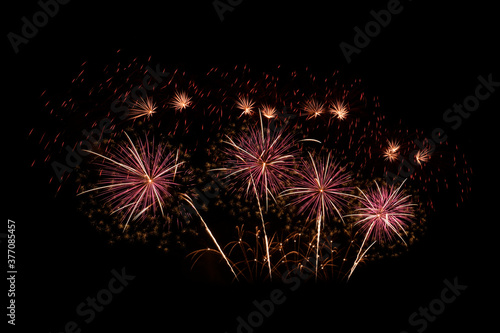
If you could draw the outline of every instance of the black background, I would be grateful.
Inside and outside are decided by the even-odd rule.
[[[4,200],[8,218],[17,221],[17,329],[30,328],[43,332],[61,332],[68,321],[78,321],[83,332],[179,332],[235,332],[237,318],[254,310],[252,301],[265,299],[274,287],[287,289],[279,285],[222,285],[203,282],[189,274],[189,263],[154,250],[136,246],[108,246],[75,209],[75,199],[70,192],[55,196],[55,188],[47,183],[48,168],[29,168],[40,148],[27,141],[28,131],[43,119],[40,95],[43,90],[66,91],[83,60],[98,67],[112,62],[118,49],[128,58],[152,56],[159,63],[183,67],[195,72],[223,64],[245,64],[264,68],[282,64],[299,69],[308,66],[318,73],[329,73],[338,70],[362,78],[370,92],[379,96],[383,112],[429,133],[435,127],[443,126],[442,115],[445,110],[474,92],[478,76],[493,73],[493,80],[500,81],[498,63],[498,12],[492,2],[456,3],[437,6],[434,1],[402,1],[404,10],[347,65],[339,46],[342,41],[352,44],[355,26],[363,27],[371,18],[370,11],[386,8],[388,1],[352,2],[305,1],[294,3],[287,2],[244,1],[220,21],[210,1],[159,2],[73,1],[60,8],[58,14],[15,55],[6,36],[4,42],[3,132],[5,193]],[[444,279],[457,279],[468,287],[425,332],[452,332],[471,327],[484,332],[495,319],[496,287],[495,259],[492,254],[498,220],[495,187],[498,173],[496,129],[498,91],[455,131],[447,128],[450,143],[459,144],[474,172],[470,199],[458,208],[445,198],[438,211],[432,215],[428,234],[413,251],[397,259],[370,265],[359,270],[348,284],[309,283],[295,292],[286,292],[287,301],[255,332],[325,330],[332,332],[382,331],[386,332],[415,331],[408,323],[408,316],[440,295]],[[77,305],[107,286],[113,268],[119,270],[123,267],[136,278],[88,325],[74,312]],[[30,17],[40,8],[35,1],[10,2],[4,10],[5,37],[9,31],[20,33],[22,16]]]

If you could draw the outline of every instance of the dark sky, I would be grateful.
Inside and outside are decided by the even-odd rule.
[[[446,110],[473,93],[480,75],[500,81],[498,42],[498,12],[491,2],[456,3],[440,6],[430,1],[402,1],[391,21],[347,62],[339,46],[343,42],[354,45],[355,27],[362,29],[374,18],[370,12],[385,9],[391,1],[287,2],[243,1],[220,19],[211,1],[141,1],[128,4],[120,1],[73,1],[60,6],[57,13],[15,53],[8,37],[9,33],[22,34],[23,16],[31,20],[41,6],[32,0],[7,4],[4,13],[4,145],[7,149],[4,169],[7,217],[17,222],[17,328],[35,328],[42,332],[59,332],[73,319],[84,332],[175,331],[234,332],[238,324],[236,318],[254,311],[253,299],[266,299],[274,288],[286,288],[279,284],[258,286],[206,284],[189,278],[184,260],[149,249],[133,247],[111,247],[94,233],[74,207],[70,192],[56,197],[43,168],[29,168],[39,149],[27,140],[28,131],[43,119],[41,94],[44,90],[67,91],[82,62],[87,61],[98,67],[114,61],[117,49],[126,58],[151,56],[159,62],[197,72],[221,65],[247,64],[256,68],[268,68],[280,64],[293,68],[309,67],[321,74],[337,70],[363,79],[368,90],[379,97],[384,112],[426,132],[443,125],[442,115]],[[447,205],[432,215],[433,226],[423,242],[412,252],[397,260],[369,266],[348,284],[309,283],[295,292],[285,292],[286,301],[255,332],[318,330],[322,328],[332,332],[360,332],[368,330],[390,332],[417,332],[408,322],[408,316],[440,295],[445,279],[469,286],[435,321],[429,323],[426,332],[452,332],[469,325],[477,325],[477,331],[484,330],[493,313],[488,302],[494,289],[491,255],[496,221],[494,194],[488,191],[495,187],[497,140],[493,116],[499,107],[497,90],[455,131],[448,128],[451,143],[459,144],[474,172],[471,198],[458,209]],[[123,268],[136,278],[88,325],[74,312],[79,304],[105,287],[113,276],[110,270]]]

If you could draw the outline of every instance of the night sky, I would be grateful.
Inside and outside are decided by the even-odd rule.
[[[411,326],[408,317],[441,296],[447,282],[468,286],[422,332],[461,332],[467,325],[484,332],[494,320],[496,281],[494,250],[496,235],[497,131],[493,117],[498,109],[500,86],[455,130],[443,121],[443,112],[475,92],[479,76],[500,82],[498,42],[498,12],[491,2],[456,3],[439,7],[431,1],[401,1],[398,8],[393,1],[327,3],[319,1],[285,2],[233,1],[233,10],[224,12],[222,22],[212,1],[153,2],[73,1],[59,6],[58,12],[15,52],[8,33],[22,34],[23,16],[31,20],[41,6],[34,0],[8,4],[4,12],[4,135],[4,202],[7,218],[16,221],[16,326],[8,325],[9,331],[76,332],[236,332],[239,317],[245,318],[257,308],[252,302],[268,300],[278,292],[280,303],[254,332],[291,332],[325,330],[329,332],[415,332],[424,325]],[[41,93],[56,96],[67,93],[83,61],[94,71],[117,61],[117,49],[121,60],[146,59],[198,75],[218,66],[229,68],[245,64],[257,70],[267,70],[281,65],[292,70],[307,68],[321,76],[337,70],[347,77],[362,78],[366,92],[379,98],[381,112],[429,135],[436,126],[445,129],[450,144],[459,146],[473,172],[468,199],[457,207],[455,197],[445,192],[436,203],[436,210],[427,214],[427,232],[410,251],[394,259],[386,259],[360,267],[349,282],[309,280],[293,291],[284,282],[230,283],[231,277],[225,266],[215,263],[217,269],[198,267],[194,271],[182,251],[161,252],[152,246],[129,244],[109,245],[105,236],[96,232],[80,209],[72,179],[56,194],[58,184],[48,182],[53,172],[48,162],[31,164],[41,156],[43,149],[28,134],[32,128],[52,130]],[[342,42],[354,45],[355,27],[362,29],[374,18],[370,12],[389,8],[399,12],[391,15],[391,21],[347,62],[340,46]],[[82,316],[76,311],[80,304],[109,286],[110,280],[125,272],[129,276],[120,292],[90,320],[90,312]],[[6,239],[2,238],[2,251],[7,251]],[[4,295],[10,285],[4,283]]]

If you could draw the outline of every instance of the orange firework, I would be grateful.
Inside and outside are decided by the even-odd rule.
[[[261,112],[263,116],[269,119],[274,118],[276,115],[276,110],[275,108],[270,106],[266,104],[264,104],[263,106],[262,104]]]
[[[391,161],[391,162],[396,160],[399,154],[400,146],[398,142],[396,141],[392,141],[388,140],[388,146],[384,152],[383,157],[384,155],[385,159]]]
[[[141,96],[141,99],[136,102],[133,108],[130,109],[130,119],[135,119],[141,117],[148,117],[148,118],[154,114],[157,107],[151,98],[143,99]]]
[[[177,111],[181,111],[186,108],[190,106],[192,102],[191,101],[191,97],[188,96],[186,92],[180,91],[182,92],[176,92],[169,104]]]
[[[334,115],[340,120],[342,120],[346,118],[349,111],[348,108],[347,104],[343,101],[337,100],[330,108],[330,112]]]
[[[325,109],[324,108],[324,104],[314,99],[310,99],[312,100],[309,100],[304,104],[303,109],[309,115],[307,119],[314,118],[319,116],[324,113]]]
[[[246,97],[240,97],[238,101],[236,103],[236,107],[241,110],[242,110],[240,117],[244,114],[248,115],[252,115],[254,111],[253,109],[254,103],[250,98]]]

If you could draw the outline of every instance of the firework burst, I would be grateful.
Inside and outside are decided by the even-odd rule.
[[[325,111],[325,109],[324,104],[314,99],[310,99],[312,100],[309,100],[304,104],[303,109],[308,115],[307,119],[315,118],[322,115]]]
[[[260,111],[263,116],[269,119],[275,118],[276,116],[276,108],[266,104],[265,104],[261,107]]]
[[[168,152],[160,144],[156,148],[147,141],[138,140],[136,146],[129,136],[125,133],[129,143],[118,146],[108,157],[92,151],[87,151],[102,159],[100,174],[101,178],[97,187],[79,193],[79,195],[92,191],[100,191],[99,196],[103,197],[113,208],[113,213],[122,212],[126,228],[129,222],[144,217],[147,211],[152,210],[154,215],[158,208],[163,216],[164,198],[171,195],[171,189],[178,185],[175,180],[178,169],[184,162],[178,162],[178,153]]]
[[[240,117],[245,114],[246,115],[252,115],[254,111],[254,109],[253,108],[255,103],[249,98],[247,97],[240,97],[236,103],[236,107],[242,111]]]
[[[337,100],[337,101],[333,103],[330,107],[330,113],[334,115],[340,120],[344,120],[349,112],[348,105],[343,101]]]
[[[430,159],[433,149],[429,147],[425,147],[419,150],[418,150],[414,156],[415,161],[421,166],[424,163],[428,162]]]
[[[143,99],[142,97],[135,103],[134,107],[129,110],[130,118],[130,119],[134,119],[142,117],[148,117],[148,118],[152,116],[157,108],[155,104],[151,98]]]
[[[192,103],[191,99],[186,92],[180,91],[181,92],[176,92],[169,104],[177,111],[181,111],[185,109],[191,105]]]
[[[395,161],[399,155],[400,145],[397,141],[392,141],[388,140],[388,145],[386,149],[384,151],[383,155],[385,159],[391,162]]]
[[[227,158],[226,163],[227,167],[219,169],[225,172],[229,178],[233,178],[236,183],[241,183],[245,185],[247,195],[250,195],[253,186],[258,197],[265,198],[266,206],[267,211],[269,196],[273,197],[283,189],[285,180],[288,179],[294,165],[294,161],[296,157],[295,141],[292,134],[285,134],[284,128],[277,130],[265,129],[261,118],[260,128],[252,127],[247,132],[234,139],[227,137],[227,141],[224,142],[230,146],[225,151]]]
[[[350,215],[361,219],[354,224],[361,226],[361,230],[367,234],[370,239],[380,242],[389,241],[393,239],[395,235],[405,242],[401,237],[400,232],[405,232],[405,228],[411,223],[413,216],[411,199],[411,195],[406,195],[401,190],[403,183],[397,188],[384,186],[382,187],[375,182],[376,190],[372,189],[366,192],[361,191],[360,206],[357,210],[359,212]]]
[[[319,245],[322,227],[325,219],[336,212],[343,222],[341,211],[342,207],[346,205],[348,197],[354,197],[349,192],[353,189],[346,186],[350,179],[349,175],[337,164],[330,162],[330,154],[324,159],[319,159],[315,160],[309,152],[310,162],[304,162],[298,183],[296,187],[286,190],[282,194],[284,197],[290,195],[295,197],[290,204],[294,204],[299,206],[299,213],[308,211],[310,219],[313,215],[316,220],[316,230],[317,234],[316,239],[316,246],[319,250]],[[318,262],[319,259],[317,254],[316,259],[316,274],[317,276]]]
[[[384,186],[380,187],[375,181],[376,190],[372,189],[366,193],[360,190],[362,197],[360,197],[360,206],[357,210],[357,213],[348,215],[360,219],[353,225],[360,225],[360,231],[365,235],[356,259],[349,275],[350,276],[366,253],[376,242],[383,243],[393,240],[395,236],[399,237],[403,243],[407,244],[402,237],[401,232],[406,233],[405,228],[411,223],[414,216],[412,206],[415,206],[410,202],[411,195],[405,195],[401,189],[404,182],[397,188]],[[363,251],[363,247],[368,240],[373,242]]]
[[[341,208],[347,204],[348,197],[354,197],[351,193],[352,188],[346,186],[350,180],[350,176],[337,164],[331,161],[330,154],[324,159],[315,158],[309,153],[310,160],[303,163],[296,186],[282,192],[281,196],[294,196],[290,204],[299,206],[299,213],[305,212],[309,212],[308,218],[327,217],[332,216],[335,212],[342,219]]]

